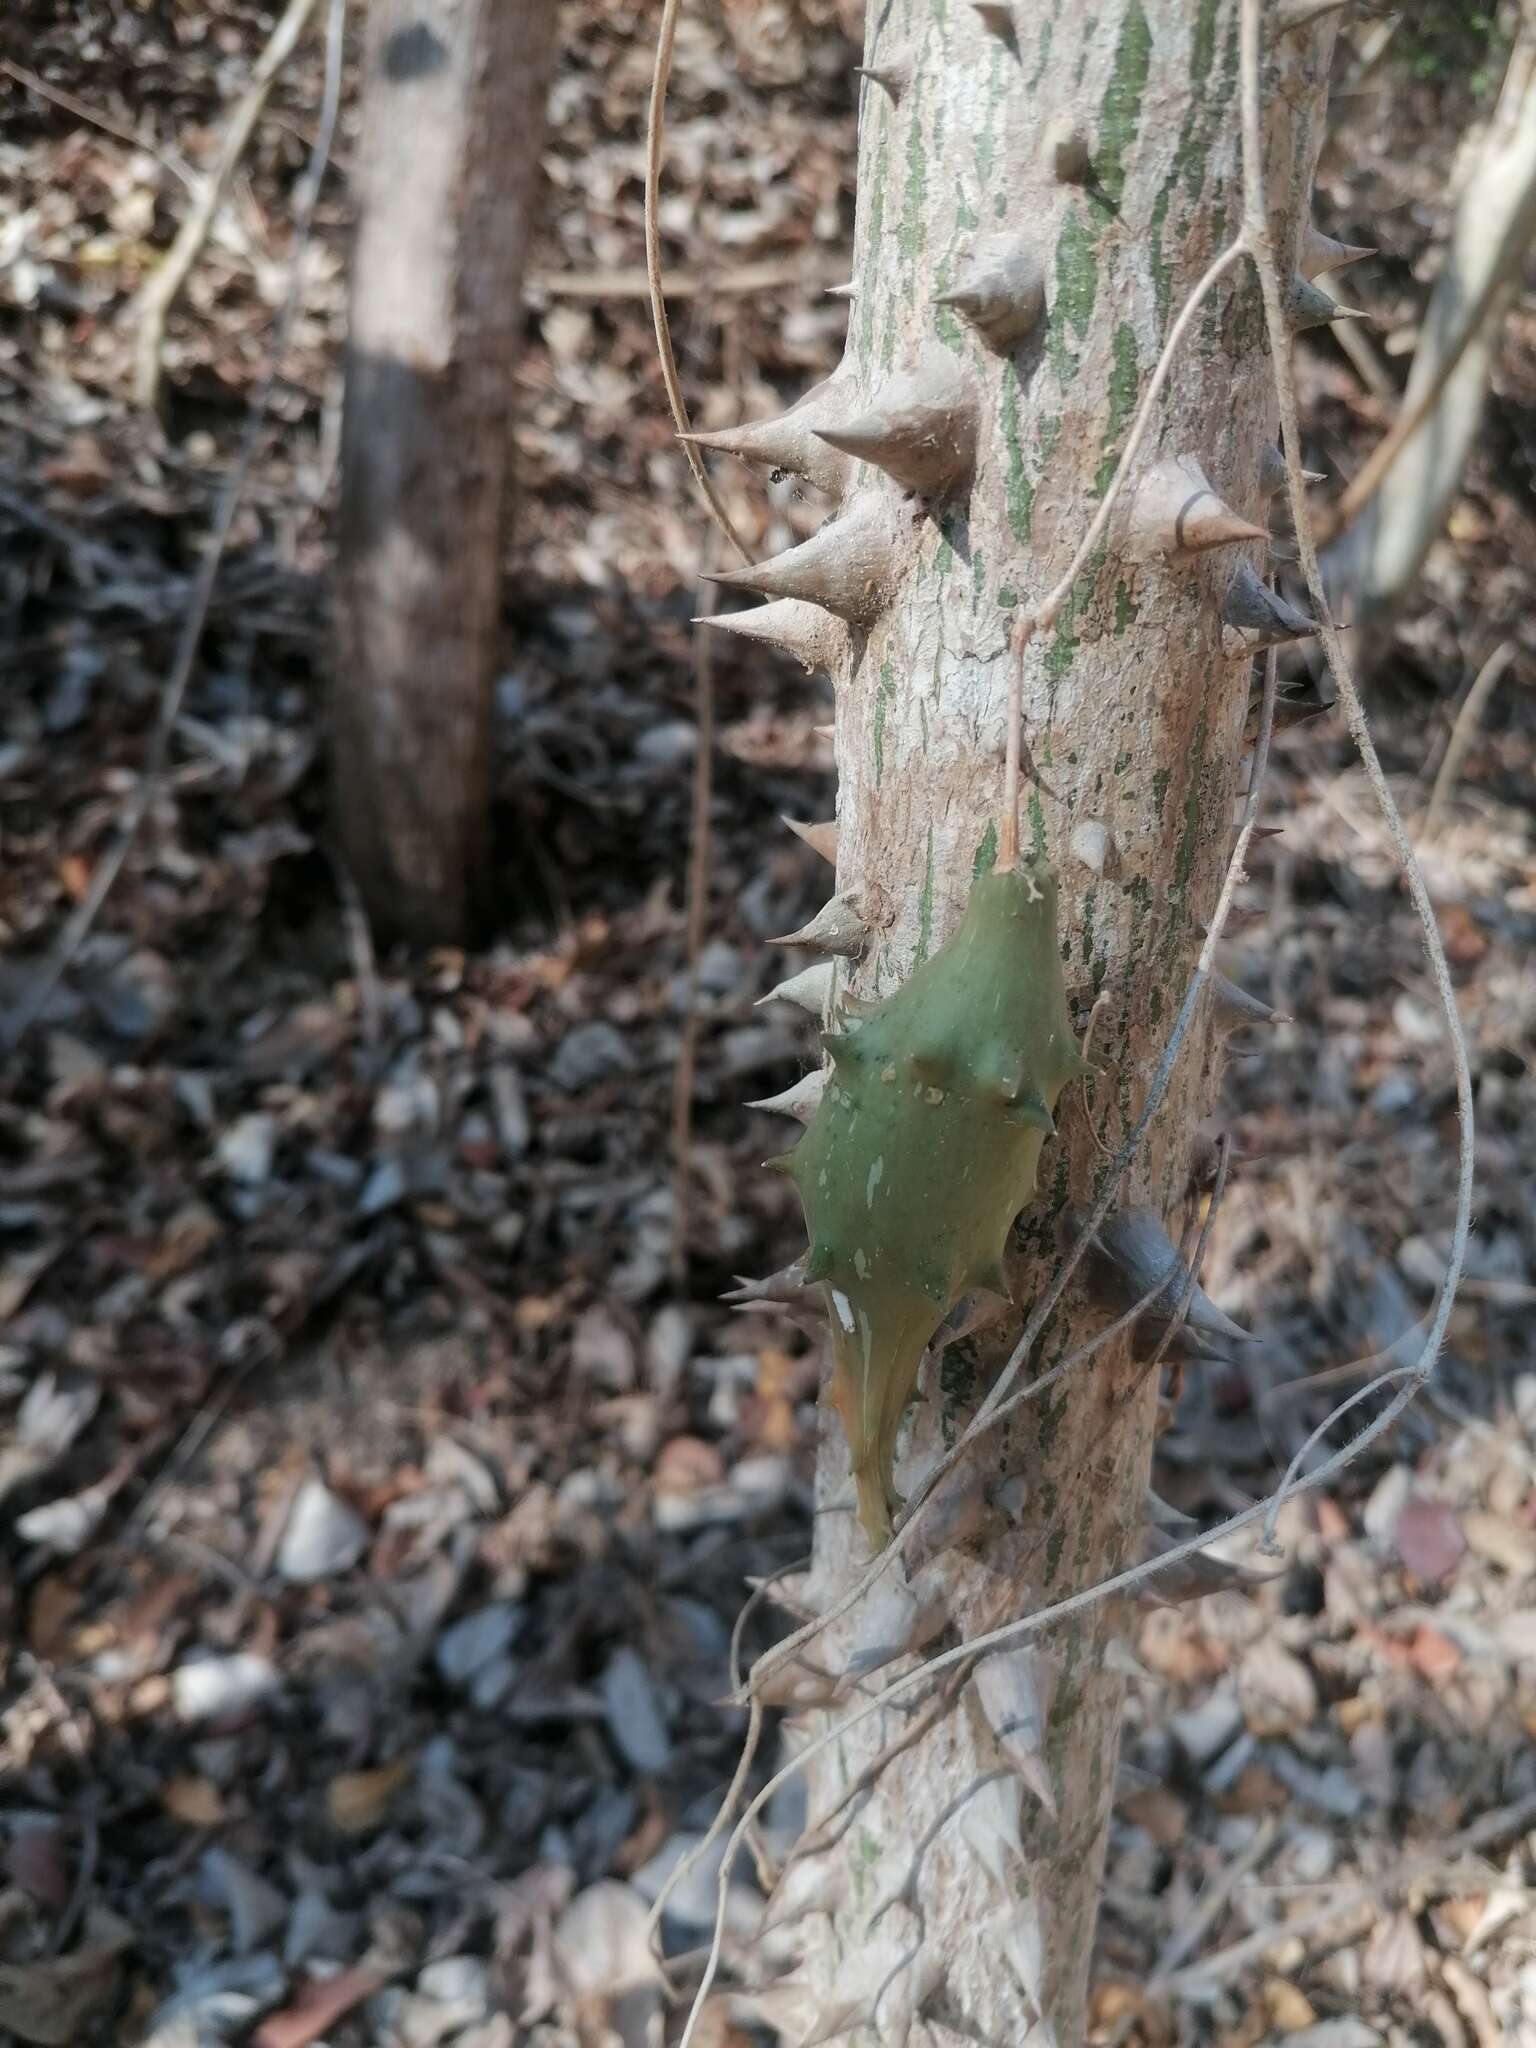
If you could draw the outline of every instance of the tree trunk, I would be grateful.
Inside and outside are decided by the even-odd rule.
[[[521,324],[521,285],[554,44],[554,0],[374,0],[369,11],[342,452],[334,709],[337,820],[342,851],[378,929],[423,945],[461,939],[483,895],[491,783],[491,732],[509,472],[512,379]]]
[[[1444,384],[1423,422],[1402,445],[1356,524],[1328,555],[1328,574],[1353,600],[1372,655],[1380,653],[1434,543],[1443,531],[1481,423],[1507,311],[1515,298],[1536,229],[1536,22],[1527,19],[1511,56],[1503,94],[1455,210],[1444,262],[1425,313],[1401,406],[1406,415],[1444,378]]]
[[[777,602],[721,622],[827,663],[836,691],[838,911],[868,928],[841,985],[866,998],[887,996],[944,942],[997,851],[1013,618],[1062,576],[1108,485],[1138,401],[1189,288],[1241,228],[1236,0],[1115,0],[1087,9],[895,0],[868,10],[854,287],[844,365],[784,421],[752,434],[753,453],[838,491],[838,515],[806,546],[732,580]],[[1114,521],[1056,625],[1025,651],[1024,732],[1037,772],[1024,829],[1061,875],[1060,948],[1080,1030],[1097,999],[1093,1081],[1068,1086],[1008,1263],[1013,1300],[1027,1304],[1050,1272],[1065,1206],[1090,1199],[1143,1101],[1215,903],[1241,785],[1252,654],[1221,618],[1233,573],[1263,567],[1261,457],[1277,420],[1257,283],[1246,264],[1219,284],[1184,344]],[[761,2002],[798,2038],[1081,2043],[1123,1696],[1107,1652],[1124,1616],[1099,1603],[972,1683],[866,1787],[859,1776],[887,1743],[914,1732],[916,1692],[855,1728],[808,1766],[810,1831],[783,1873],[781,1914],[804,1933],[798,1971]],[[903,1626],[918,1634],[933,1591],[959,1641],[1097,1583],[1141,1554],[1155,1392],[1122,1342],[1108,1347],[976,1447],[980,1523],[925,1565]],[[1318,141],[1331,26],[1274,38],[1265,65],[1268,173],[1281,259],[1298,248]],[[1201,1017],[1121,1198],[1181,1227],[1198,1125],[1215,1102],[1220,1043]],[[996,1331],[927,1354],[900,1446],[896,1485],[909,1496],[973,1411],[1020,1328],[1012,1316]],[[868,1565],[842,1428],[826,1416],[808,1608],[824,1613]],[[833,1679],[862,1669],[900,1605],[901,1566],[805,1653]],[[1106,1324],[1106,1310],[1074,1288],[1048,1326],[1033,1366],[1048,1368]],[[862,1683],[799,1724],[812,1737],[869,1699]],[[831,950],[848,957],[860,942],[833,930]]]

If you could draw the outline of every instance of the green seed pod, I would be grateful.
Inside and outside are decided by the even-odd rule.
[[[800,1189],[811,1241],[804,1274],[825,1287],[833,1336],[832,1396],[848,1440],[863,1527],[877,1550],[891,1534],[894,1444],[925,1348],[952,1304],[977,1287],[1006,1293],[1002,1256],[1014,1218],[1034,1194],[1037,1161],[1063,1085],[1088,1071],[1071,1030],[1058,947],[1056,874],[1041,860],[976,880],[962,921],[945,945],[851,1031],[823,1039],[833,1066],[831,1080],[801,1142],[782,1164]]]

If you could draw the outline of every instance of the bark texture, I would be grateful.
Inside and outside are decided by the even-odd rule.
[[[342,452],[334,706],[337,818],[342,850],[378,928],[421,944],[459,939],[481,903],[490,804],[491,724],[509,473],[512,378],[521,323],[521,283],[554,44],[555,0],[373,0],[368,25]]]
[[[1012,618],[1060,577],[1107,487],[1140,394],[1189,287],[1241,227],[1236,8],[1229,0],[1110,0],[1098,7],[893,0],[868,10],[853,301],[843,367],[762,442],[768,460],[793,469],[796,434],[840,451],[838,513],[812,542],[735,580],[770,597],[759,634],[827,662],[836,690],[838,930],[851,907],[869,931],[859,958],[841,935],[834,994],[884,997],[944,941],[997,850]],[[1217,288],[1178,363],[1114,525],[1055,627],[1026,651],[1024,730],[1039,776],[1023,831],[1062,876],[1061,950],[1080,1030],[1097,998],[1096,1079],[1063,1095],[1035,1201],[1014,1230],[1009,1278],[1025,1304],[1050,1269],[1064,1207],[1087,1199],[1142,1103],[1220,885],[1242,773],[1251,653],[1220,620],[1233,573],[1262,567],[1268,489],[1259,472],[1276,416],[1257,285],[1246,265]],[[865,1773],[884,1746],[918,1733],[921,1690],[852,1731],[809,1768],[809,1828],[781,1881],[780,1915],[801,1937],[798,1969],[761,2003],[793,2039],[1080,2043],[1122,1701],[1107,1651],[1125,1617],[1100,1604],[1009,1661],[994,1659],[869,1783]],[[941,1625],[963,1640],[1097,1582],[1142,1553],[1154,1390],[1122,1346],[1106,1350],[983,1442],[949,1515],[962,1540],[889,1576],[806,1654],[831,1682]],[[1331,29],[1286,35],[1267,57],[1269,185],[1279,250],[1294,252],[1307,214]],[[908,1495],[972,1413],[1020,1327],[1013,1316],[991,1333],[929,1350],[896,1463],[898,1489]],[[1220,1048],[1201,1019],[1123,1197],[1181,1225],[1197,1122],[1213,1105]],[[823,1612],[867,1565],[841,1429],[824,1420],[814,1567],[800,1594]],[[1111,1317],[1075,1292],[1049,1326],[1035,1366],[1049,1368]],[[847,1712],[802,1668],[803,1736]]]

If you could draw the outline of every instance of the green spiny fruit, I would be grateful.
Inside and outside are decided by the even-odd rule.
[[[1061,1089],[1086,1071],[1068,1015],[1057,936],[1057,881],[1049,865],[1038,860],[976,880],[961,923],[942,948],[849,1033],[823,1038],[833,1069],[824,1097],[799,1145],[782,1161],[801,1193],[811,1242],[804,1274],[825,1287],[833,1336],[832,1397],[848,1438],[863,1527],[876,1550],[888,1540],[896,1499],[892,1475],[895,1440],[925,1348],[953,1303],[979,1287],[1006,1294],[1002,1257],[1014,1217],[1034,1195],[1037,1160]]]

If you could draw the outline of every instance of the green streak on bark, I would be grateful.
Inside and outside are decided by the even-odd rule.
[[[1098,282],[1097,236],[1075,205],[1067,215],[1056,248],[1057,289],[1047,340],[1047,353],[1057,378],[1066,383],[1076,372],[1078,360],[1067,330],[1071,329],[1082,342],[1091,323]]]
[[[995,822],[989,821],[974,855],[972,869],[973,881],[993,872],[997,856],[997,834]]]
[[[1011,360],[1004,365],[1002,381],[1001,422],[1007,458],[1006,497],[1010,528],[1016,541],[1027,542],[1031,535],[1034,487],[1026,474],[1022,441],[1021,387],[1016,365]]]
[[[916,953],[916,964],[921,965],[928,957],[932,923],[934,858],[933,839],[933,828],[930,822],[927,832],[925,876],[920,898],[920,919]]]
[[[1128,585],[1123,580],[1117,582],[1114,594],[1115,615],[1114,622],[1114,636],[1120,639],[1137,617],[1139,609],[1135,603]]]
[[[1150,223],[1151,258],[1155,297],[1160,323],[1166,323],[1172,300],[1173,266],[1163,249],[1164,234],[1174,193],[1182,187],[1190,199],[1197,199],[1203,188],[1210,149],[1223,105],[1230,93],[1207,90],[1215,54],[1219,0],[1201,0],[1190,40],[1190,97],[1170,171],[1154,202]],[[1235,63],[1235,45],[1229,40],[1227,59]],[[1235,34],[1237,14],[1233,9],[1233,30]]]
[[[1033,94],[1040,82],[1049,61],[1054,24],[1053,19],[1047,18],[1041,26],[1036,67],[1033,73],[1026,83],[1026,92]]]
[[[883,223],[885,192],[889,166],[890,117],[888,111],[881,119],[879,140],[875,151],[870,180],[867,274],[872,275],[878,262]],[[872,364],[874,356],[874,319],[877,294],[871,292],[864,295],[860,346],[866,365]]]
[[[1140,0],[1130,0],[1121,22],[1112,71],[1101,106],[1095,167],[1099,186],[1112,203],[1118,206],[1124,190],[1126,158],[1137,134],[1143,97],[1149,76],[1152,41],[1150,27]]]
[[[1083,904],[1082,941],[1082,959],[1085,964],[1091,960],[1094,946],[1094,922],[1097,899],[1097,886],[1091,883],[1085,893]]]
[[[1073,82],[1080,87],[1083,81],[1092,47],[1093,38],[1097,27],[1097,15],[1087,15],[1083,22],[1083,33]]]
[[[919,104],[923,75],[920,69],[906,95],[912,100],[908,123],[906,163],[906,181],[900,230],[900,245],[909,262],[915,264],[924,249],[926,239],[928,170],[927,146]]]
[[[1185,892],[1192,871],[1200,836],[1200,811],[1209,736],[1207,723],[1203,715],[1196,728],[1189,778],[1183,809],[1184,823],[1175,857],[1174,870],[1174,888],[1181,895]]]
[[[1159,825],[1164,824],[1166,800],[1171,780],[1171,771],[1165,768],[1160,768],[1154,772],[1152,787],[1153,795]]]
[[[1032,789],[1029,802],[1029,815],[1032,829],[1035,854],[1039,857],[1044,857],[1046,850],[1046,825],[1039,789]]]
[[[873,752],[875,767],[875,780],[877,789],[882,785],[884,769],[884,742],[887,708],[894,695],[894,674],[891,656],[887,654],[882,665],[876,696],[873,735]]]
[[[1134,411],[1139,391],[1139,355],[1135,331],[1126,321],[1116,326],[1112,340],[1112,362],[1109,377],[1109,410],[1103,447],[1104,451],[1094,483],[1095,496],[1102,497],[1109,487],[1117,466],[1121,438]]]

